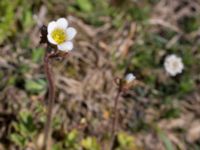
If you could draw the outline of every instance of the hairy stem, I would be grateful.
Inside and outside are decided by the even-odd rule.
[[[52,117],[53,113],[52,115],[53,108],[55,97],[55,88],[52,76],[52,71],[50,66],[49,57],[48,53],[46,53],[44,61],[44,66],[45,72],[48,82],[48,98],[47,115],[47,119],[44,131],[44,144],[42,150],[49,150],[50,143],[51,131]]]
[[[113,146],[115,138],[116,131],[118,124],[118,110],[117,112],[118,107],[118,103],[121,92],[121,90],[118,90],[117,94],[114,100],[114,105],[113,112],[114,116],[112,121],[111,132],[111,139],[112,137],[111,142],[110,150],[114,149],[113,148]]]

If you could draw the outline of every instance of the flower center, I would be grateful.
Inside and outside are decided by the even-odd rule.
[[[178,67],[178,62],[174,61],[176,62],[173,62],[172,66],[173,64],[173,69],[179,68]]]
[[[67,37],[65,31],[62,29],[56,28],[58,29],[53,30],[51,34],[52,37],[56,43],[60,44],[64,42],[65,41]]]

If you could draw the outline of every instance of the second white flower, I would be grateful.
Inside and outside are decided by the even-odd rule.
[[[181,58],[173,54],[168,56],[167,56],[164,63],[164,66],[167,73],[172,76],[176,76],[178,74],[182,73],[183,69],[184,69],[184,65]]]

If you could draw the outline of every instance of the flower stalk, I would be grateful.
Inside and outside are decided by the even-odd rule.
[[[44,68],[45,72],[48,82],[48,98],[47,115],[47,119],[44,132],[44,141],[43,150],[49,150],[50,143],[51,129],[52,120],[53,114],[53,107],[55,99],[55,86],[53,80],[52,74],[52,70],[50,64],[50,56],[46,51],[46,54],[44,60]]]
[[[113,113],[114,114],[111,127],[111,145],[110,150],[112,150],[114,145],[115,135],[116,137],[116,132],[118,125],[118,114],[119,116],[118,110],[117,112],[118,106],[119,98],[122,92],[121,88],[119,88],[115,98],[114,100],[114,104]]]
[[[134,85],[134,81],[136,77],[131,73],[130,73],[126,75],[124,79],[122,78],[115,78],[115,83],[118,87],[118,90],[116,96],[114,100],[113,115],[114,115],[113,118],[111,126],[111,139],[110,150],[113,150],[114,149],[114,145],[116,134],[116,132],[118,128],[118,117],[119,119],[118,105],[120,96]]]

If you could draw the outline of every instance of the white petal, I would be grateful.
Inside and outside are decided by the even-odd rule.
[[[56,23],[57,22],[53,21],[49,23],[48,26],[48,33],[51,33],[56,27]]]
[[[67,52],[72,50],[73,48],[73,43],[70,41],[68,41],[66,42],[59,45],[58,44],[58,48],[59,50]]]
[[[72,40],[75,36],[77,32],[75,28],[70,27],[66,29],[67,36],[67,40]]]
[[[47,36],[49,42],[56,45],[57,44],[51,36],[49,33]]]
[[[57,27],[59,28],[66,29],[68,25],[68,21],[64,18],[61,18],[57,20],[56,23]]]

